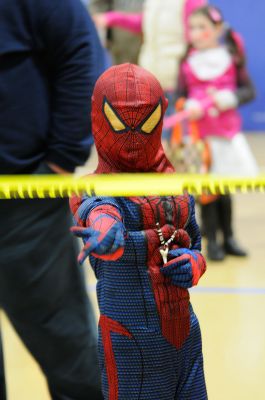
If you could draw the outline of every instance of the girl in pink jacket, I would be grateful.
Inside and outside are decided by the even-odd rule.
[[[255,92],[247,71],[243,44],[241,38],[226,25],[220,11],[212,6],[205,6],[194,11],[189,19],[189,32],[190,46],[180,68],[178,86],[178,96],[187,98],[185,108],[189,110],[192,119],[197,121],[198,130],[201,138],[208,141],[211,151],[212,160],[210,173],[225,175],[248,176],[258,174],[257,165],[241,132],[242,126],[240,114],[237,109],[239,105],[246,103],[254,98]],[[208,242],[208,258],[217,261],[224,259],[226,253],[237,256],[245,256],[246,254],[234,239],[232,227],[232,210],[231,199],[229,195],[224,195],[207,204],[202,205],[202,219],[205,232]],[[223,234],[223,244],[217,242],[217,234],[220,227]]]

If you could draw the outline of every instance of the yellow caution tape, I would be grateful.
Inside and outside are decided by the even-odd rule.
[[[265,175],[260,175],[254,178],[222,177],[210,175],[190,175],[168,174],[148,174],[121,174],[99,175],[90,175],[86,177],[82,177],[51,175],[46,176],[42,175],[18,176],[0,176],[0,199],[51,198],[64,198],[69,197],[74,194],[80,195],[86,193],[90,195],[111,196],[115,197],[142,196],[154,196],[179,195],[186,191],[194,195],[200,195],[204,193],[215,194],[233,194],[239,192],[243,193],[254,192],[265,192]]]

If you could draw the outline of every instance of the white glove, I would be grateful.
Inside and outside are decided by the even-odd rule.
[[[214,101],[217,107],[220,111],[225,111],[227,110],[236,108],[238,106],[238,102],[236,94],[232,91],[227,89],[223,89],[218,91],[213,94]]]
[[[198,120],[202,118],[204,114],[204,111],[199,101],[195,99],[191,98],[187,100],[185,104],[185,109],[189,112],[189,116],[191,120]]]

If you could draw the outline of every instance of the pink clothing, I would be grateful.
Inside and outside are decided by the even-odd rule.
[[[105,12],[108,27],[116,27],[124,29],[132,32],[138,34],[142,33],[143,13],[127,13],[116,11]],[[196,9],[207,4],[207,0],[186,0],[184,10],[183,21],[185,28],[185,36],[188,40],[188,19],[191,14]]]
[[[117,11],[111,11],[104,14],[107,20],[107,23],[108,27],[116,27],[124,29],[132,32],[138,34],[142,33],[142,28],[143,14],[141,13],[125,13]]]
[[[188,97],[194,99],[201,101],[209,97],[208,92],[211,87],[219,90],[227,89],[235,92],[237,88],[237,73],[235,64],[232,62],[224,74],[215,79],[207,80],[200,80],[193,71],[188,61],[187,61],[182,64],[182,72],[185,77],[186,83],[187,85]],[[231,138],[241,131],[241,126],[242,124],[240,114],[236,109],[232,109],[222,112],[217,115],[212,115],[211,113],[212,109],[210,107],[205,113],[204,117],[197,122],[199,131],[202,138],[213,135],[222,137]]]

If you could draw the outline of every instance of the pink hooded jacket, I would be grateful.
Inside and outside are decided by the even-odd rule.
[[[216,90],[229,90],[235,93],[237,89],[237,72],[236,65],[232,62],[225,72],[216,78],[207,80],[201,80],[192,69],[191,65],[187,61],[182,64],[181,72],[185,77],[188,95],[188,97],[200,101],[205,100],[209,95],[209,91],[213,88]],[[213,111],[217,111],[212,108],[208,108],[205,112],[205,114],[202,119],[198,120],[198,126],[201,138],[211,135],[224,137],[231,138],[241,130],[241,118],[237,109],[232,109],[219,113],[218,112],[214,113]]]

